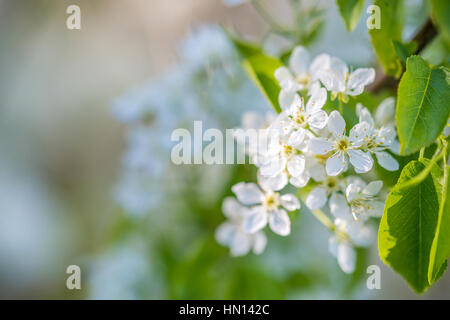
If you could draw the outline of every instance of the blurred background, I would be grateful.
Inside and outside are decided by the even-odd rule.
[[[237,56],[221,30],[221,25],[255,41],[263,41],[266,52],[277,55],[300,39],[315,54],[325,52],[342,58],[352,65],[373,65],[373,55],[363,17],[354,33],[347,33],[333,1],[305,1],[302,29],[293,40],[266,33],[270,26],[262,11],[248,3],[232,7],[219,0],[0,0],[0,298],[59,299],[369,299],[450,298],[450,272],[423,296],[416,296],[401,278],[379,261],[376,245],[359,253],[357,271],[352,275],[344,274],[328,251],[328,231],[311,218],[306,209],[295,216],[292,233],[287,239],[271,235],[263,255],[234,258],[214,240],[214,230],[224,219],[221,209],[222,198],[231,194],[230,186],[239,181],[256,179],[253,166],[175,166],[170,161],[170,133],[177,127],[191,128],[193,120],[203,120],[206,127],[229,128],[239,126],[243,112],[254,110],[263,115],[270,107],[241,69]],[[266,1],[260,5],[287,25],[294,23],[289,1]],[[427,11],[420,1],[407,1],[409,12],[405,38],[415,31],[413,26],[427,18]],[[372,264],[381,266],[382,290],[367,290],[365,268]],[[66,285],[66,267],[73,264],[80,265],[82,272],[81,290],[67,290]],[[68,30],[66,8],[73,3],[81,7],[81,30]]]

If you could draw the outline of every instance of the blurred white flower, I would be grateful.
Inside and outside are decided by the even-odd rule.
[[[371,182],[367,185],[362,181],[359,183],[353,183],[349,185],[346,190],[346,198],[348,202],[353,216],[355,220],[359,220],[364,221],[371,217],[381,217],[383,213],[384,207],[384,203],[375,198],[380,191],[383,185],[382,181],[375,181]]]
[[[349,137],[345,136],[345,121],[338,111],[332,111],[329,117],[328,124],[328,129],[332,134],[332,138],[312,138],[309,143],[309,149],[316,154],[322,155],[331,154],[331,155],[326,162],[326,170],[328,175],[335,176],[344,171],[347,164],[347,158],[349,158],[350,162],[354,167],[357,173],[369,172],[373,165],[373,160],[369,153],[359,149],[363,142],[362,137],[364,136],[363,127],[356,125],[351,129]]]
[[[233,197],[226,197],[222,204],[222,211],[228,220],[224,222],[216,229],[215,236],[217,242],[230,248],[230,252],[232,256],[242,256],[247,254],[251,249],[255,254],[259,254],[264,251],[267,241],[265,234],[261,231],[251,234],[248,233],[243,230],[243,223],[250,212],[248,208],[242,205]]]
[[[242,182],[233,186],[232,189],[238,199],[242,204],[250,206],[250,212],[246,218],[243,227],[244,231],[250,233],[255,233],[264,228],[269,223],[270,228],[276,233],[282,236],[286,236],[290,234],[290,220],[288,214],[283,208],[289,211],[293,211],[300,208],[300,201],[292,194],[286,194],[282,195],[269,189],[260,189],[256,183],[246,183]]]
[[[353,96],[359,95],[364,91],[364,87],[373,82],[375,78],[375,70],[372,68],[359,68],[350,73],[349,72],[347,64],[338,58],[332,57],[330,60],[330,67],[326,70],[321,70],[319,76],[320,80],[327,89],[327,90],[331,92],[331,97],[333,101],[337,97],[344,102],[348,102],[348,95]]]
[[[279,98],[281,107],[291,104],[288,97],[292,98],[295,92],[308,89],[308,94],[311,94],[317,86],[319,77],[322,71],[329,69],[330,65],[330,58],[327,54],[322,54],[318,56],[311,62],[310,54],[308,52],[303,46],[297,46],[293,51],[290,57],[289,64],[289,68],[283,67],[278,68],[275,72],[275,76],[282,88]]]

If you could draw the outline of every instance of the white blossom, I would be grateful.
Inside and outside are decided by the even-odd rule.
[[[319,73],[320,80],[331,94],[332,99],[338,98],[344,102],[348,102],[348,96],[356,96],[361,94],[366,86],[374,81],[375,77],[375,70],[372,68],[359,68],[350,73],[347,64],[338,58],[332,57],[330,60],[330,65],[328,69],[321,70]]]
[[[264,251],[267,241],[265,234],[261,231],[251,234],[245,232],[242,227],[246,217],[249,213],[249,209],[241,204],[233,197],[226,197],[222,204],[222,210],[224,214],[228,219],[227,221],[222,223],[217,229],[215,233],[215,237],[218,243],[219,243],[230,248],[230,252],[232,256],[242,256],[247,254],[251,249],[255,254],[259,254]]]
[[[232,190],[240,202],[245,205],[250,206],[250,211],[244,222],[243,231],[253,234],[261,230],[269,223],[270,228],[276,233],[282,236],[286,236],[290,234],[290,219],[285,209],[289,211],[293,211],[300,208],[300,201],[292,194],[286,194],[282,195],[269,189],[260,189],[256,183],[246,183],[242,182],[233,186]]]
[[[326,171],[328,175],[335,176],[343,172],[347,165],[347,157],[350,161],[350,162],[358,173],[368,172],[373,167],[373,161],[370,153],[360,150],[362,143],[363,132],[364,128],[357,125],[353,127],[348,138],[345,134],[345,121],[337,111],[332,111],[329,117],[328,124],[328,128],[332,135],[330,138],[312,138],[309,143],[309,149],[316,154],[325,155],[330,154],[330,157],[326,161]]]

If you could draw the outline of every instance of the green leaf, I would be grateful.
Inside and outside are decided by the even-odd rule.
[[[444,177],[442,194],[435,236],[431,247],[430,260],[428,274],[428,280],[430,284],[436,281],[441,275],[441,271],[444,265],[446,266],[447,260],[450,256],[450,200],[449,196],[450,190],[449,186],[450,176],[450,167],[447,166],[445,175]]]
[[[282,89],[274,75],[275,70],[283,65],[279,60],[274,57],[266,55],[256,45],[239,40],[229,35],[228,35],[234,45],[242,58],[242,65],[250,77],[266,97],[269,101],[276,112],[280,114],[281,110],[278,100],[279,93]]]
[[[422,147],[427,146],[434,142],[446,125],[450,112],[450,104],[448,103],[450,99],[450,73],[445,67],[435,68],[430,67],[427,62],[419,56],[411,56],[407,61],[406,71],[403,76],[399,84],[396,114],[397,127],[399,139],[401,145],[400,152],[404,155],[410,154],[417,151]]]
[[[407,58],[415,52],[417,48],[417,43],[413,41],[408,43],[404,44],[396,40],[393,40],[393,44],[396,52],[401,61],[406,64]]]
[[[365,0],[337,0],[337,4],[341,15],[345,23],[346,29],[349,31],[353,31],[360,19],[364,6]]]
[[[425,291],[429,287],[428,272],[430,261],[430,253],[436,229],[442,189],[441,181],[443,175],[442,170],[436,164],[432,164],[433,167],[430,174],[420,183],[407,188],[400,189],[396,186],[402,185],[426,168],[423,163],[418,161],[411,161],[403,169],[397,184],[388,195],[385,205],[384,213],[379,227],[378,242],[379,252],[381,259],[403,277],[413,289],[420,293]]]
[[[401,76],[402,68],[401,61],[398,56],[394,47],[393,40],[402,42],[402,32],[404,21],[404,15],[403,0],[377,0],[373,3],[380,8],[380,29],[370,29],[369,32],[373,46],[377,56],[381,63],[386,74],[394,76],[397,78]]]
[[[431,0],[432,6],[432,15],[436,24],[437,24],[440,31],[445,41],[447,48],[450,49],[450,2],[447,0]]]

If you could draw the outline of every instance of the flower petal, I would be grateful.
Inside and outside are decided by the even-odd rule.
[[[310,176],[307,171],[304,171],[301,175],[297,176],[294,177],[294,176],[289,179],[290,184],[291,184],[296,187],[299,188],[306,186],[310,178]]]
[[[311,128],[318,129],[323,129],[327,124],[328,120],[328,116],[326,112],[322,110],[320,110],[316,112],[312,113],[308,119],[308,124],[309,124]]]
[[[354,249],[349,243],[345,242],[340,242],[337,248],[337,257],[338,263],[343,272],[347,273],[348,274],[353,273],[355,269],[356,259],[356,253]]]
[[[261,254],[264,250],[266,246],[267,242],[267,238],[264,232],[261,231],[254,234],[253,243],[253,252],[258,255]]]
[[[353,90],[359,92],[360,88],[365,86],[373,82],[375,78],[375,70],[372,68],[358,68],[350,74],[348,78],[347,85],[348,89]]]
[[[344,196],[335,192],[333,192],[330,198],[329,202],[330,212],[337,218],[343,219],[347,219],[351,218],[351,212],[347,202]]]
[[[344,119],[340,114],[338,111],[335,110],[330,113],[328,120],[328,128],[331,133],[336,137],[340,137],[344,135],[345,131],[346,124]]]
[[[367,137],[370,133],[372,128],[370,124],[366,122],[361,122],[357,124],[350,130],[349,139],[352,143],[352,145],[358,147],[362,145],[363,141],[363,139]]]
[[[383,182],[379,180],[378,181],[374,181],[369,183],[363,190],[362,193],[369,196],[374,196],[378,194],[382,188],[383,186]]]
[[[356,184],[355,184],[352,183],[347,186],[346,190],[345,194],[346,192],[347,201],[350,202],[356,199],[361,191],[361,187]]]
[[[321,187],[315,187],[308,195],[306,199],[306,204],[309,209],[314,210],[318,209],[322,207],[326,204],[328,198],[327,195],[327,191],[325,188]]]
[[[382,216],[383,215],[384,207],[384,202],[373,200],[374,201],[369,201],[367,202],[368,206],[368,208],[366,212],[368,216],[378,218]]]
[[[312,95],[309,99],[306,105],[306,111],[309,115],[321,109],[324,105],[326,101],[327,97],[327,92],[325,88],[321,88],[315,91],[314,91]]]
[[[294,148],[300,145],[301,145],[305,138],[305,132],[306,130],[302,128],[298,128],[300,129],[293,131],[289,137],[288,141],[288,145],[294,147]]]
[[[391,124],[394,120],[395,118],[395,98],[391,97],[388,97],[380,103],[380,104],[377,108],[375,114],[375,119],[378,125],[381,126],[387,126]]]
[[[267,225],[268,214],[266,210],[261,206],[256,206],[258,207],[251,208],[249,214],[245,219],[242,227],[244,231],[251,234],[257,232],[263,228]]]
[[[396,159],[388,153],[383,151],[384,152],[376,152],[375,155],[380,166],[389,171],[395,171],[399,169],[399,165]]]
[[[348,150],[347,152],[349,156],[350,161],[354,167],[356,172],[358,173],[362,173],[367,172],[371,170],[373,166],[373,160],[370,154],[371,153],[360,151],[362,150]]]
[[[283,207],[289,211],[293,211],[299,209],[300,207],[300,203],[297,197],[296,197],[292,194],[285,194],[280,197],[280,203]]]
[[[269,218],[269,224],[272,231],[282,236],[286,236],[290,234],[290,220],[288,215],[285,210],[281,209],[280,209],[270,213]]]
[[[294,81],[294,78],[290,71],[287,67],[279,67],[279,68],[275,70],[274,75],[280,84],[286,83],[288,81]]]
[[[218,228],[216,229],[215,234],[215,238],[218,243],[224,246],[229,246],[232,241],[233,238],[237,229],[235,225],[229,222],[225,222],[221,224],[220,224]]]
[[[301,175],[304,171],[305,167],[305,159],[303,155],[294,155],[287,163],[287,169],[290,175],[293,176],[297,176]]]
[[[296,46],[298,47],[295,47],[290,57],[289,64],[290,68],[293,70],[296,75],[309,73],[308,72],[308,68],[310,63],[310,56],[308,52],[305,48],[301,46]]]
[[[251,247],[251,235],[243,233],[244,232],[236,232],[230,244],[230,250],[231,256],[238,257],[236,256],[241,256],[245,255],[250,251]]]
[[[345,168],[346,167],[346,163],[345,154],[342,152],[336,152],[333,156],[327,159],[326,164],[326,171],[329,176],[336,176],[342,172]]]
[[[241,205],[234,197],[227,197],[223,200],[222,205],[222,211],[227,218],[231,220],[236,220],[241,218],[243,214],[243,210],[247,209]]]
[[[327,70],[330,68],[330,56],[326,54],[320,54],[314,58],[310,65],[309,71],[312,82],[319,79],[320,72]]]
[[[281,158],[276,156],[270,159],[268,163],[263,165],[260,169],[261,174],[268,177],[273,177],[279,174],[285,169],[287,160],[285,158]]]
[[[309,141],[308,148],[311,152],[322,155],[324,155],[330,152],[335,149],[335,143],[332,141],[327,140],[329,139],[319,138],[311,138]]]
[[[290,106],[294,103],[295,100],[298,95],[294,89],[286,89],[284,88],[280,91],[278,99],[280,106],[282,110],[288,110]]]
[[[237,184],[236,184],[231,188],[233,193],[234,193],[240,202],[245,205],[251,205],[261,203],[261,200],[263,196],[263,194],[256,184],[254,183],[247,183],[241,182]]]
[[[263,189],[267,191],[268,190],[277,191],[282,189],[287,185],[288,181],[288,176],[286,172],[284,171],[280,172],[277,176],[271,177],[263,176],[260,172],[260,170],[258,170],[257,179],[259,184]]]
[[[360,103],[359,102],[356,106],[358,117],[359,115],[359,122],[366,122],[373,127],[374,123],[372,116],[367,108],[366,108]]]
[[[335,257],[337,257],[337,253],[338,241],[336,236],[334,235],[330,237],[328,243],[329,252]]]

